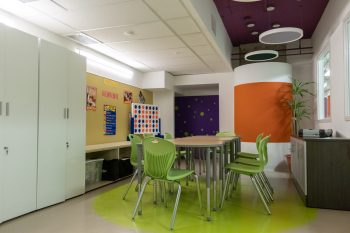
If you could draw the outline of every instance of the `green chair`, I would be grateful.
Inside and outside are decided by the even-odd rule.
[[[223,206],[227,189],[228,183],[232,175],[236,177],[239,175],[246,175],[250,177],[253,184],[260,197],[260,198],[263,203],[266,210],[270,216],[271,212],[268,206],[270,199],[269,193],[264,191],[267,191],[261,179],[260,174],[263,172],[265,164],[265,157],[267,157],[267,144],[271,136],[267,136],[260,141],[258,153],[259,157],[259,162],[260,162],[259,166],[255,166],[234,162],[227,165],[226,168],[228,171],[224,189],[223,196],[221,202],[221,209]]]
[[[152,134],[145,134],[143,135],[145,139],[146,138],[154,137],[154,135]]]
[[[134,168],[135,170],[131,180],[122,198],[125,200],[127,194],[138,173],[143,171],[138,171],[137,166],[137,144],[142,143],[142,139],[140,136],[133,134],[129,134],[129,138],[131,142],[131,151],[130,162]]]
[[[228,137],[233,137],[237,135],[233,132],[227,131],[223,131],[225,132],[219,132],[215,135],[217,136]]]
[[[256,159],[258,158],[258,154],[256,153],[240,152],[238,152],[236,156],[239,157],[247,158]],[[261,133],[257,136],[256,141],[256,146],[258,152],[260,142],[263,137],[263,133]]]
[[[200,187],[199,184],[198,177],[193,170],[188,170],[172,169],[176,156],[176,152],[175,145],[168,141],[158,138],[148,138],[143,141],[144,159],[144,171],[145,177],[143,181],[141,192],[136,204],[133,214],[132,219],[135,220],[136,215],[144,193],[145,189],[147,185],[150,180],[163,182],[178,183],[178,189],[174,208],[170,224],[170,229],[173,230],[174,225],[179,201],[181,193],[181,186],[179,181],[193,174],[196,180],[198,196],[200,206],[200,210],[202,208],[201,201]]]
[[[173,139],[173,135],[170,133],[165,133],[164,135],[164,139]]]

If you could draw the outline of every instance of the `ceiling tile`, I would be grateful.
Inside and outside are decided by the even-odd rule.
[[[185,42],[185,43],[190,46],[194,46],[207,45],[208,44],[207,40],[204,35],[200,33],[198,33],[194,34],[182,35],[181,37]]]
[[[188,16],[188,14],[186,10],[183,6],[181,2],[178,0],[145,0],[145,1],[158,15],[164,19],[178,18]]]
[[[212,63],[218,63],[222,62],[221,58],[218,55],[214,54],[212,55],[202,55],[201,57],[205,63],[206,62],[207,64]]]
[[[112,4],[102,5],[90,8],[81,8],[74,10],[64,10],[50,1],[44,1],[33,2],[32,5],[37,9],[43,11],[62,22],[74,28],[81,30],[88,30],[120,26],[131,25],[155,21],[159,19],[141,0],[133,0],[131,1],[123,1]]]
[[[195,53],[200,56],[203,55],[211,55],[216,54],[216,53],[213,48],[209,45],[202,45],[200,46],[193,46],[192,48]]]
[[[165,67],[182,66],[189,65],[202,64],[202,63],[198,58],[194,56],[189,56],[191,57],[173,58],[158,60],[150,60],[146,61],[146,64],[152,67],[158,68]]]
[[[165,50],[169,49],[185,47],[185,46],[181,40],[174,36],[172,37],[168,37],[152,39],[141,40],[129,41],[128,42],[112,43],[111,43],[107,45],[122,52],[130,52],[128,53],[137,52],[145,52],[157,50]]]
[[[145,61],[145,64],[147,60],[151,61],[161,61],[165,59],[171,59],[187,57],[192,57],[195,55],[194,54],[190,49],[186,48],[179,48],[175,49],[163,50],[149,52],[137,53],[127,53],[135,59]]]
[[[144,39],[173,36],[173,34],[164,23],[158,21],[154,22],[129,26],[114,27],[110,28],[100,29],[96,30],[84,31],[84,33],[104,43],[120,42],[125,41],[130,41]]]
[[[167,22],[170,26],[178,35],[185,34],[197,33],[201,31],[200,30],[195,23],[190,17],[186,17],[186,18],[175,19],[169,20]]]

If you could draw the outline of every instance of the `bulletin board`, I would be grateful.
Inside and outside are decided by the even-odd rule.
[[[132,110],[131,119],[131,132],[135,134],[143,134],[147,133],[158,134],[160,131],[160,114],[159,107],[155,105],[146,104],[134,103],[133,102],[131,112]]]

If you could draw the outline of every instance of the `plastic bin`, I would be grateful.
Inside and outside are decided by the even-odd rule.
[[[103,160],[105,159],[95,159],[93,160],[87,160],[86,163],[85,182],[86,186],[91,185],[101,181],[102,175],[102,170]]]

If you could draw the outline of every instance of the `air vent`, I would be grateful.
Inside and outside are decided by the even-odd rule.
[[[98,44],[101,43],[97,40],[83,33],[77,33],[79,34],[68,35],[67,37],[75,41],[84,45]]]

